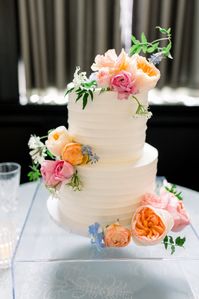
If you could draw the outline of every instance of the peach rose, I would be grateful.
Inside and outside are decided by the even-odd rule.
[[[62,150],[64,146],[72,141],[72,137],[69,135],[67,129],[63,126],[61,126],[52,131],[50,133],[48,136],[48,140],[45,142],[46,146],[51,153],[57,157],[60,157]]]
[[[135,60],[137,68],[135,78],[135,83],[140,93],[144,91],[147,91],[155,87],[160,77],[160,72],[153,64],[148,62],[146,58],[138,55],[139,54],[135,54],[133,57],[134,61]]]
[[[99,70],[100,71],[96,73],[96,79],[98,83],[98,86],[103,88],[108,87],[109,87],[110,81],[110,77],[111,79],[108,68],[102,68]]]
[[[128,54],[122,49],[120,54],[117,59],[115,64],[114,67],[113,71],[109,71],[112,72],[112,75],[115,75],[121,72],[122,71],[130,72],[133,80],[134,80],[136,69],[136,64],[135,60],[128,56]]]
[[[105,229],[104,234],[104,238],[105,246],[108,247],[123,247],[127,246],[130,242],[131,238],[131,234],[130,230],[124,227],[118,223],[115,223],[110,225]]]
[[[102,68],[113,68],[117,59],[117,55],[114,49],[110,49],[103,55],[97,55],[95,58],[95,62],[91,67],[91,68],[93,71],[97,71],[101,69]]]
[[[87,155],[83,155],[82,150],[82,145],[78,143],[69,143],[64,147],[62,151],[61,156],[63,160],[68,162],[73,165],[77,165],[86,164],[88,161],[88,157]]]
[[[167,206],[168,202],[168,197],[166,196],[159,196],[154,193],[146,193],[141,197],[140,204],[141,205],[150,205],[156,208],[160,208],[164,209]]]
[[[160,243],[171,229],[173,225],[173,218],[170,213],[165,210],[161,209],[158,209],[148,205],[144,206],[142,206],[137,209],[133,216],[132,221],[131,228],[132,226],[132,237],[136,244],[141,245],[154,245]]]

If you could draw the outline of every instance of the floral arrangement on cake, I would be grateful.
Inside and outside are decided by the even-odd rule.
[[[28,174],[30,181],[36,180],[42,175],[45,184],[48,189],[53,192],[57,190],[62,182],[63,182],[69,186],[75,191],[80,191],[82,188],[82,183],[80,179],[77,171],[76,166],[80,165],[84,165],[89,163],[93,164],[97,162],[100,158],[94,153],[89,145],[83,145],[75,141],[73,137],[69,135],[68,130],[63,126],[59,127],[50,131],[47,136],[40,137],[32,135],[29,140],[28,145],[30,149],[30,155],[32,159],[33,163],[31,170]],[[43,139],[46,139],[45,143],[42,142]]]
[[[100,227],[100,223],[95,223],[89,226],[88,231],[91,238],[91,243],[95,245],[99,251],[106,247],[126,247],[132,240],[136,245],[147,246],[155,245],[163,242],[165,249],[170,249],[172,255],[175,251],[176,247],[183,247],[187,238],[178,236],[174,239],[172,235],[167,234],[172,231],[176,233],[181,231],[188,225],[190,224],[190,218],[184,206],[181,192],[178,192],[175,185],[171,185],[165,179],[158,195],[155,193],[147,193],[142,196],[138,207],[133,214],[130,229],[120,224],[119,219],[114,223],[108,225],[104,228]]]
[[[73,92],[77,94],[76,101],[82,100],[83,104],[82,108],[85,109],[89,99],[93,101],[93,92],[99,90],[99,93],[110,91],[115,91],[119,100],[135,100],[138,106],[137,108],[136,115],[150,117],[152,113],[148,112],[148,107],[143,106],[139,101],[135,94],[146,92],[155,87],[160,77],[160,72],[156,66],[163,58],[167,57],[172,58],[170,53],[171,45],[171,29],[165,29],[160,27],[156,27],[164,37],[150,42],[148,42],[144,33],[141,36],[141,41],[138,40],[132,35],[132,46],[128,55],[123,48],[118,56],[114,49],[109,50],[103,55],[97,55],[94,62],[91,67],[92,71],[93,71],[89,77],[86,76],[86,72],[80,72],[80,67],[77,67],[75,72],[73,81],[68,84],[66,94]],[[145,54],[150,54],[149,59],[139,55],[141,51]],[[160,42],[166,41],[169,43],[165,46],[160,48]]]

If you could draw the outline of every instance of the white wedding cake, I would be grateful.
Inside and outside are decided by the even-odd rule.
[[[157,167],[158,151],[153,147],[145,142],[147,121],[151,114],[148,110],[148,91],[156,86],[161,74],[156,66],[164,57],[170,57],[171,39],[170,29],[158,28],[161,33],[167,36],[168,45],[161,48],[158,43],[163,39],[148,42],[143,32],[141,37],[142,42],[132,37],[133,45],[128,55],[123,49],[118,56],[114,49],[108,51],[103,55],[97,55],[91,68],[92,72],[89,78],[77,67],[72,81],[67,87],[66,96],[68,93],[68,128],[61,126],[49,132],[45,143],[42,142],[43,137],[31,136],[29,143],[30,152],[33,162],[32,171],[28,174],[31,180],[37,179],[41,174],[45,186],[50,190],[52,194],[47,203],[49,214],[57,223],[71,232],[90,237],[92,243],[100,250],[105,247],[126,247],[132,240],[139,245],[153,245],[163,242],[166,249],[170,246],[172,254],[175,248],[173,238],[167,235],[169,231],[180,231],[190,222],[182,201],[181,192],[176,191],[176,187],[165,182],[156,195],[155,190],[155,184]],[[186,238],[176,237],[175,244],[182,247]],[[148,59],[138,54],[141,50],[145,53],[152,54]]]
[[[54,199],[55,203],[50,210],[51,215],[62,225],[69,228],[73,232],[84,235],[88,235],[88,226],[92,223],[97,222],[104,226],[116,222],[118,218],[122,225],[130,225],[131,219],[134,211],[137,207],[140,197],[147,192],[153,192],[155,187],[155,181],[157,166],[157,161],[158,153],[156,149],[145,142],[147,117],[142,117],[136,116],[137,103],[131,100],[125,101],[118,101],[116,92],[111,91],[99,94],[99,91],[95,91],[93,101],[88,103],[84,111],[80,102],[76,102],[76,96],[74,93],[69,96],[68,111],[68,120],[69,134],[77,141],[82,144],[90,144],[95,150],[100,158],[99,163],[76,166],[84,186],[80,192],[75,192],[65,184],[62,184],[57,196],[60,200]],[[137,95],[139,102],[148,106],[147,93]],[[50,200],[48,205],[52,206],[52,201]],[[56,207],[56,216],[55,213],[55,205]]]

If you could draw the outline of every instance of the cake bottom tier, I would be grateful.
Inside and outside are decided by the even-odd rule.
[[[158,153],[156,149],[148,144],[145,144],[142,156],[139,160],[134,163],[117,165],[87,165],[78,167],[78,172],[83,184],[83,191],[73,191],[67,184],[62,184],[57,196],[48,200],[48,210],[53,219],[61,225],[74,233],[87,236],[88,234],[88,225],[98,222],[102,227],[115,222],[119,219],[120,223],[126,226],[130,226],[132,215],[136,208],[142,195],[147,192],[153,192],[155,187],[155,180],[157,168],[157,163]]]

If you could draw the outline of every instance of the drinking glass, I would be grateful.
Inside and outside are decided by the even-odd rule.
[[[14,214],[17,208],[17,194],[19,186],[20,180],[20,176],[21,168],[19,164],[12,162],[8,162],[4,163],[0,163],[0,268],[8,268],[10,265],[11,259],[16,242],[17,236],[17,232],[15,220],[15,216]]]

